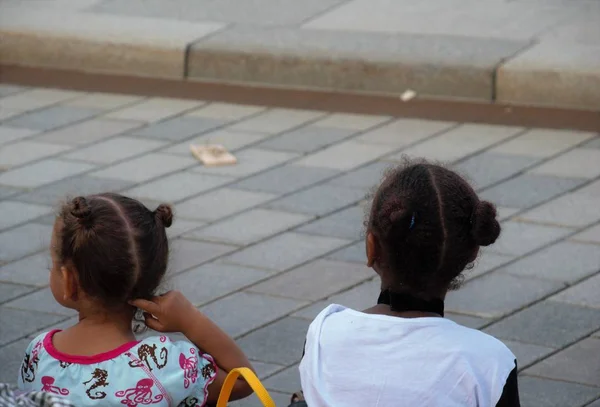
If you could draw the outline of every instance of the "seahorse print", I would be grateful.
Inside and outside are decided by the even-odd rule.
[[[182,401],[178,406],[179,407],[198,407],[199,405],[199,400],[196,398],[191,396]]]
[[[72,363],[70,362],[60,361],[59,364],[60,367],[64,369],[71,365]]]
[[[86,385],[93,381],[92,385],[86,389],[86,393],[90,399],[102,399],[106,397],[106,393],[102,391],[95,391],[92,395],[92,392],[99,387],[106,387],[109,383],[107,381],[108,375],[107,371],[102,369],[96,368],[92,374],[92,378],[82,384]]]
[[[152,367],[149,358],[153,361],[156,366],[156,368],[161,369],[167,364],[168,356],[168,352],[165,347],[161,348],[160,355],[161,360],[162,358],[162,363],[160,363],[156,355],[157,346],[154,344],[151,346],[147,344],[142,344],[138,349],[138,355],[139,361],[132,360],[128,363],[132,367],[141,367],[140,363],[145,363],[150,371],[152,371]]]
[[[35,345],[30,354],[26,353],[21,367],[21,375],[23,382],[33,382],[35,379],[35,375],[39,360],[39,351],[43,345],[41,341]]]

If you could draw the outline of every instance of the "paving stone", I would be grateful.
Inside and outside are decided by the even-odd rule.
[[[280,298],[252,293],[240,292],[219,300],[199,309],[218,325],[222,329],[232,337],[238,337],[252,330],[256,329],[280,318],[307,304],[307,302],[285,298]]]
[[[321,149],[335,143],[348,137],[352,134],[352,130],[318,127],[313,125],[309,125],[268,139],[259,144],[258,147],[267,149],[283,151],[289,151],[301,153],[310,153]]]
[[[29,90],[26,88],[21,86],[15,85],[4,84],[0,84],[0,98],[1,98]]]
[[[85,148],[79,149],[62,156],[67,159],[102,164],[109,164],[155,150],[164,145],[164,143],[158,141],[141,139],[129,137],[117,137],[93,145]]]
[[[29,137],[39,132],[38,131],[29,129],[18,128],[0,125],[0,145]]]
[[[390,157],[392,159],[400,159],[404,156],[423,158],[436,161],[453,162],[487,148],[502,141],[512,137],[523,131],[523,128],[474,124],[463,124],[447,131],[435,137],[426,140]]]
[[[391,120],[391,117],[387,116],[366,115],[342,113],[333,113],[313,123],[313,125],[322,127],[343,129],[359,131],[367,130]]]
[[[547,300],[538,303],[498,322],[485,329],[487,333],[500,338],[556,348],[560,348],[590,334],[597,329],[597,323],[600,317],[600,310],[587,308]]]
[[[543,360],[525,371],[525,374],[572,382],[600,387],[600,351],[600,340],[595,338],[587,338]]]
[[[131,185],[133,182],[115,179],[92,177],[84,175],[68,178],[52,184],[38,188],[33,191],[26,194],[15,197],[15,199],[20,201],[50,205],[56,205],[69,197],[82,196],[106,192],[116,192],[121,191]]]
[[[595,137],[593,133],[565,130],[537,129],[530,129],[522,135],[497,146],[489,150],[493,153],[516,155],[522,155],[534,157],[545,158],[558,154],[571,148],[589,139]]]
[[[53,106],[45,109],[25,114],[11,119],[5,122],[6,125],[48,131],[93,117],[98,115],[101,111],[97,109],[81,108],[58,106]]]
[[[230,151],[233,151],[239,149],[248,145],[256,143],[270,136],[268,135],[253,133],[228,131],[219,129],[199,136],[187,141],[174,145],[163,151],[166,153],[187,156],[191,156],[190,145],[197,144],[220,144]]]
[[[394,167],[388,162],[378,161],[355,170],[350,171],[339,177],[337,177],[327,182],[335,185],[366,190],[371,189],[379,185],[383,178],[386,171],[387,171]]]
[[[221,244],[194,241],[182,239],[178,239],[170,242],[170,261],[168,269],[171,274],[175,274],[211,260],[235,250],[235,247]]]
[[[6,97],[4,97],[0,100],[0,110],[7,109],[16,109],[24,111],[34,110],[79,97],[81,97],[83,94],[79,92],[68,91],[53,89],[33,89]]]
[[[498,273],[492,273],[466,283],[460,290],[449,292],[446,298],[446,309],[459,313],[490,318],[496,318],[514,311],[559,290],[564,285],[558,282],[545,281],[531,278],[519,277]]]
[[[600,252],[596,245],[562,241],[555,244],[533,254],[523,258],[501,269],[503,271],[514,275],[532,277],[570,283],[600,271]]]
[[[156,177],[180,170],[195,164],[195,160],[191,158],[176,157],[171,155],[154,153],[143,156],[127,161],[110,166],[90,174],[92,176],[102,178],[110,178],[136,182],[142,182],[150,180]],[[0,175],[0,183],[2,179]]]
[[[287,165],[274,168],[236,183],[234,187],[246,190],[252,190],[277,194],[285,194],[315,184],[328,178],[331,178],[340,173],[330,168],[306,167],[298,165]]]
[[[600,407],[600,398],[598,398],[598,399],[590,404],[587,404],[586,407]]]
[[[132,120],[151,123],[158,122],[164,119],[181,114],[181,113],[195,109],[206,103],[201,101],[163,98],[150,98],[134,105],[110,113],[106,116],[113,119]]]
[[[112,0],[106,0],[92,8],[93,11],[107,12],[116,14],[135,15],[141,15],[147,17],[156,17],[187,21],[221,21],[230,23],[279,25],[283,24],[298,25],[310,18],[323,12],[340,3],[342,0],[327,0],[323,1],[311,0],[307,1],[301,5],[291,0],[278,1],[266,0],[259,0],[251,5],[230,0],[217,3],[205,0],[196,1],[184,0],[176,0],[167,5],[159,1],[153,1],[133,0],[125,4],[121,2]],[[264,13],[264,10],[269,10],[269,13]]]
[[[537,162],[537,158],[516,155],[500,154],[487,151],[469,158],[455,165],[454,169],[466,177],[473,185],[477,189],[482,189],[518,173]]]
[[[59,154],[59,153],[69,149],[69,147],[30,141],[22,141],[19,142],[3,146],[0,152],[0,169],[6,169],[50,156]]]
[[[600,212],[597,207],[598,198],[577,192],[573,193],[569,193],[519,215],[518,219],[548,224],[557,225],[568,227],[585,227],[600,220]]]
[[[216,299],[232,293],[266,278],[270,276],[271,272],[242,266],[230,265],[217,262],[213,262],[181,273],[173,277],[168,284],[179,290],[196,306],[200,306]]]
[[[463,271],[463,275],[465,276],[467,280],[477,277],[497,268],[506,263],[514,259],[514,257],[506,255],[499,254],[491,252],[481,249],[479,256],[473,264],[473,268]]]
[[[229,403],[232,407],[262,407],[265,405],[254,395],[249,396],[249,397]],[[274,402],[276,406],[288,406],[290,402],[291,398],[290,394],[286,393],[282,393],[274,391],[269,391],[269,393]]]
[[[50,241],[52,230],[51,226],[35,224],[31,223],[0,233],[0,262],[10,262],[48,247]]]
[[[403,32],[386,33],[378,32],[358,32],[354,29],[344,31],[303,29],[299,30],[294,27],[273,27],[241,25],[220,32],[194,45],[190,52],[188,76],[198,79],[220,81],[228,78],[232,81],[260,83],[268,83],[273,86],[282,85],[307,88],[322,88],[360,92],[375,92],[398,95],[410,88],[422,95],[441,95],[491,100],[492,79],[490,73],[501,61],[529,45],[527,41],[448,35],[426,35]],[[231,57],[224,61],[213,57],[215,49],[227,50]],[[266,48],[287,58],[275,57],[264,52]],[[459,68],[467,65],[474,68],[467,73]],[[218,63],[207,64],[207,59]],[[439,67],[432,73],[431,66]],[[246,56],[254,51],[252,59]],[[294,58],[294,64],[289,63],[290,58]]]
[[[329,255],[328,258],[347,262],[354,262],[364,264],[367,262],[366,255],[366,251],[365,242],[362,240],[352,245],[337,251]]]
[[[68,106],[109,110],[116,109],[142,101],[143,97],[122,94],[102,93],[92,93],[75,99],[69,100],[61,104],[64,106]]]
[[[596,243],[600,243],[600,224],[587,229],[582,232],[575,235],[570,238],[573,240],[583,242]]]
[[[284,109],[276,108],[278,109],[271,109],[261,114],[242,121],[231,126],[227,129],[238,131],[246,131],[273,134],[283,132],[305,124],[325,115],[326,114],[322,112],[302,110]]]
[[[348,241],[340,239],[314,236],[288,232],[259,243],[253,246],[248,247],[236,253],[225,258],[224,261],[234,264],[245,265],[258,268],[281,271],[286,270],[323,255],[335,249],[348,243]]]
[[[2,329],[0,332],[0,346],[4,345],[10,342],[26,336],[42,327],[51,325],[65,318],[64,316],[56,315],[52,314],[12,309],[5,306],[0,306],[0,324],[4,327],[10,327],[10,329]],[[1,348],[0,353],[4,353],[4,348]],[[21,357],[24,355],[22,352]]]
[[[381,284],[379,278],[373,278],[347,290],[331,296],[322,301],[318,301],[308,307],[302,309],[293,314],[293,316],[307,319],[311,321],[324,309],[331,304],[338,304],[360,311],[366,309],[375,305],[380,292],[380,288]]]
[[[52,211],[52,208],[44,206],[11,201],[2,201],[0,204],[0,211],[3,215],[0,219],[0,230],[5,229],[36,218]]]
[[[598,294],[600,291],[600,274],[598,274],[573,286],[551,298],[553,300],[583,306],[600,309],[600,297]]]
[[[302,213],[321,216],[341,208],[358,202],[365,197],[365,193],[361,190],[336,186],[335,185],[321,184],[293,194],[269,203],[265,205],[269,208],[292,212]]]
[[[281,370],[285,369],[285,366],[274,364],[265,363],[257,361],[251,361],[252,365],[255,370],[256,375],[262,380],[268,377]]]
[[[578,384],[526,376],[519,377],[519,385],[520,401],[522,406],[535,407],[551,407],[580,406],[587,402],[595,399],[600,393],[600,389]]]
[[[7,302],[15,298],[19,297],[28,293],[36,289],[34,287],[15,284],[0,283],[0,304]]]
[[[252,292],[301,300],[319,300],[360,283],[373,276],[372,271],[365,266],[354,263],[345,263],[329,260],[315,260],[296,269],[286,272],[250,288]]]
[[[539,174],[552,175],[562,177],[574,177],[587,178],[591,179],[600,176],[600,150],[594,149],[576,148],[561,155],[536,167],[529,172]]]
[[[573,232],[569,229],[552,227],[512,221],[502,222],[502,230],[499,239],[488,250],[500,254],[519,256],[530,252],[562,237]]]
[[[221,242],[238,245],[247,245],[292,228],[311,219],[310,216],[273,210],[263,209],[257,208],[214,223],[209,226],[187,234],[187,237],[217,242]]]
[[[600,137],[597,137],[584,144],[583,143],[583,147],[588,148],[600,148]]]
[[[5,199],[9,197],[17,194],[24,191],[23,189],[16,188],[14,187],[0,186],[0,199]]]
[[[167,236],[169,239],[173,239],[193,230],[199,228],[205,224],[205,222],[189,220],[190,219],[181,219],[175,218],[171,226],[167,230]]]
[[[497,216],[500,221],[506,220],[510,219],[513,215],[520,211],[520,209],[516,208],[511,208],[507,207],[497,206],[496,208],[497,212]]]
[[[10,119],[10,118],[18,116],[24,113],[24,111],[22,110],[14,109],[2,108],[4,109],[0,109],[0,122]]]
[[[82,173],[94,168],[92,164],[61,161],[57,159],[46,159],[21,167],[0,174],[0,184],[11,186],[29,188],[34,188],[72,176]]]
[[[585,182],[585,179],[577,178],[566,178],[526,173],[504,182],[484,191],[480,196],[481,198],[502,206],[517,208],[529,208],[575,188]]]
[[[316,235],[325,236],[330,236],[352,240],[360,239],[363,229],[363,221],[365,214],[364,209],[358,206],[354,206],[321,218],[309,224],[303,226],[297,229],[299,232]]]
[[[290,394],[297,392],[301,389],[300,377],[298,364],[295,364],[272,376],[265,380],[263,384],[268,390],[272,390],[279,391]]]
[[[458,314],[450,312],[445,312],[445,318],[449,319],[457,323],[457,324],[465,326],[474,329],[478,329],[490,322],[490,320],[488,319],[466,315]]]
[[[225,121],[235,121],[263,112],[267,108],[260,106],[245,105],[215,102],[214,102],[205,106],[187,113],[188,116],[202,117]]]
[[[186,218],[205,220],[212,221],[229,216],[235,213],[258,205],[274,198],[275,195],[265,193],[246,191],[229,188],[221,188],[217,190],[188,200],[176,205],[177,215]]]
[[[30,342],[29,338],[28,339],[20,340],[4,347],[0,348],[0,365],[4,368],[0,370],[0,382],[14,384],[17,378],[17,374],[20,370],[24,357],[25,350]]]
[[[301,159],[296,162],[297,165],[308,167],[315,167],[328,168],[336,170],[349,170],[360,166],[376,159],[390,152],[390,148],[385,145],[380,145],[363,143],[359,143],[355,141],[344,141],[314,153]]]
[[[288,317],[260,329],[238,340],[238,344],[249,358],[258,360],[269,363],[278,363],[288,365],[297,362],[301,359],[309,321],[297,318]]]
[[[516,356],[518,369],[520,370],[534,362],[539,360],[556,350],[553,348],[529,344],[515,341],[503,340],[503,342],[513,353]]]
[[[5,265],[0,268],[0,281],[16,284],[20,284],[41,287],[46,287],[49,283],[49,271],[51,264],[50,254],[47,252],[42,252]]]
[[[141,122],[136,121],[116,120],[104,118],[95,118],[50,132],[45,133],[40,136],[36,137],[37,141],[52,143],[72,145],[83,145],[92,143],[109,138],[141,126]]]
[[[198,194],[202,192],[222,185],[231,182],[231,178],[220,176],[187,172],[179,172],[141,185],[135,188],[125,191],[124,195],[149,199],[156,201],[167,202],[175,202]]]
[[[4,306],[9,308],[40,312],[67,316],[72,316],[76,314],[76,311],[61,306],[55,299],[49,287],[21,297],[17,299],[4,304]]]
[[[202,133],[207,132],[223,125],[224,122],[216,120],[204,118],[199,118],[188,116],[183,116],[170,119],[157,123],[152,124],[146,127],[133,131],[133,135],[167,141],[181,141]]]
[[[280,152],[251,148],[235,154],[238,161],[236,165],[232,166],[209,167],[201,166],[195,167],[193,171],[211,174],[239,177],[245,177],[267,169],[278,165],[297,157],[296,153]]]

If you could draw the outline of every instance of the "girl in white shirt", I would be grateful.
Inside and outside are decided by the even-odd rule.
[[[375,306],[361,312],[338,305],[331,305],[320,313],[310,326],[300,371],[304,396],[309,407],[466,407],[520,407],[518,392],[516,358],[506,346],[491,336],[444,319],[444,299],[448,290],[459,288],[462,271],[477,258],[479,247],[493,244],[501,232],[492,203],[480,200],[470,185],[457,174],[441,166],[422,162],[403,166],[392,171],[385,177],[374,197],[367,226],[366,244],[367,264],[380,276],[382,290]]]

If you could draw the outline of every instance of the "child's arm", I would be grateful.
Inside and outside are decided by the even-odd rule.
[[[215,324],[198,310],[178,291],[172,291],[162,296],[155,297],[150,301],[140,299],[131,302],[132,305],[141,309],[146,313],[145,321],[147,326],[159,332],[181,332],[202,351],[211,355],[219,368],[215,378],[208,388],[208,402],[215,402],[228,372],[237,367],[247,367],[254,370],[246,356],[233,340]],[[231,396],[232,401],[252,394],[252,389],[242,378],[235,383]]]

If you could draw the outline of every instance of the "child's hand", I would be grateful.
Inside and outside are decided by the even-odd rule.
[[[163,295],[155,297],[150,301],[141,299],[134,300],[130,302],[131,305],[137,307],[145,312],[145,324],[152,329],[161,332],[183,332],[185,327],[189,323],[192,316],[197,310],[189,300],[179,291],[171,291]]]

